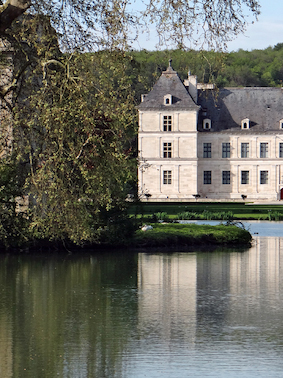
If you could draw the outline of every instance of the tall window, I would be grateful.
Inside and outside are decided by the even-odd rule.
[[[249,171],[241,171],[241,184],[249,184]]]
[[[170,142],[165,142],[167,143],[163,143],[163,158],[171,158],[172,156],[172,143]]]
[[[268,184],[268,171],[260,171],[260,184]]]
[[[230,158],[230,143],[222,143],[222,158]]]
[[[279,143],[279,157],[282,158],[283,158],[283,143]]]
[[[260,143],[260,158],[267,158],[268,156],[268,143]]]
[[[204,171],[203,174],[203,182],[206,186],[206,184],[211,184],[211,171]]]
[[[211,143],[204,143],[203,146],[203,158],[211,158]]]
[[[249,156],[249,143],[241,143],[241,158],[248,158]]]
[[[230,184],[230,171],[222,171],[222,184]]]
[[[172,131],[172,116],[170,115],[166,116],[163,116],[163,131]]]
[[[166,170],[167,171],[163,171],[163,184],[166,185],[170,185],[172,182],[172,171]]]

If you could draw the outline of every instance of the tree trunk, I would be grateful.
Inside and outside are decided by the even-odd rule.
[[[13,21],[26,11],[31,5],[31,0],[10,0],[9,3],[5,9],[1,12],[0,17],[0,32],[3,33],[6,29],[10,27]]]

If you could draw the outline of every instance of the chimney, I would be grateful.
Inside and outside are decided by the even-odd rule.
[[[197,76],[195,75],[191,75],[191,73],[189,70],[188,75],[188,79],[185,79],[184,81],[184,85],[187,87],[188,91],[195,103],[197,103],[198,98],[197,87]]]

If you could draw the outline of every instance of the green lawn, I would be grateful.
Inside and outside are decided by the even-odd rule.
[[[251,239],[251,234],[246,230],[235,226],[217,225],[219,226],[199,225],[195,225],[193,224],[187,225],[175,223],[165,224],[156,223],[152,225],[153,229],[146,231],[138,230],[136,233],[134,243],[137,246],[147,247],[181,245],[246,245],[250,243]]]
[[[198,216],[203,219],[204,213],[214,214],[228,212],[233,215],[233,218],[239,220],[243,219],[268,220],[283,220],[283,205],[259,205],[230,202],[232,203],[226,202],[221,203],[213,202],[209,203],[205,202],[171,203],[166,202],[158,203],[144,203],[146,202],[136,205],[132,205],[129,210],[130,215],[146,219],[152,217],[153,214],[166,213],[167,219],[177,219],[179,214],[186,212],[193,213],[196,215],[195,220]]]

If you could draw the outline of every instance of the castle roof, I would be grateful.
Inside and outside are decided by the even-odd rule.
[[[170,62],[167,70],[162,72],[162,74],[153,87],[153,89],[145,96],[143,101],[139,106],[139,110],[160,110],[164,111],[181,110],[198,110],[199,106],[195,103],[182,82],[178,75],[176,71],[172,69]],[[172,102],[169,106],[164,104],[164,97],[171,94],[172,98]]]
[[[198,103],[205,112],[200,112],[198,130],[203,132],[202,125],[202,119],[206,118],[210,119],[212,124],[211,131],[235,133],[261,133],[283,132],[279,127],[279,123],[283,120],[283,91],[281,88],[261,87],[247,87],[245,88],[224,88],[217,91],[203,91],[199,93]],[[244,130],[241,129],[241,123],[244,119],[248,119],[250,127]]]

